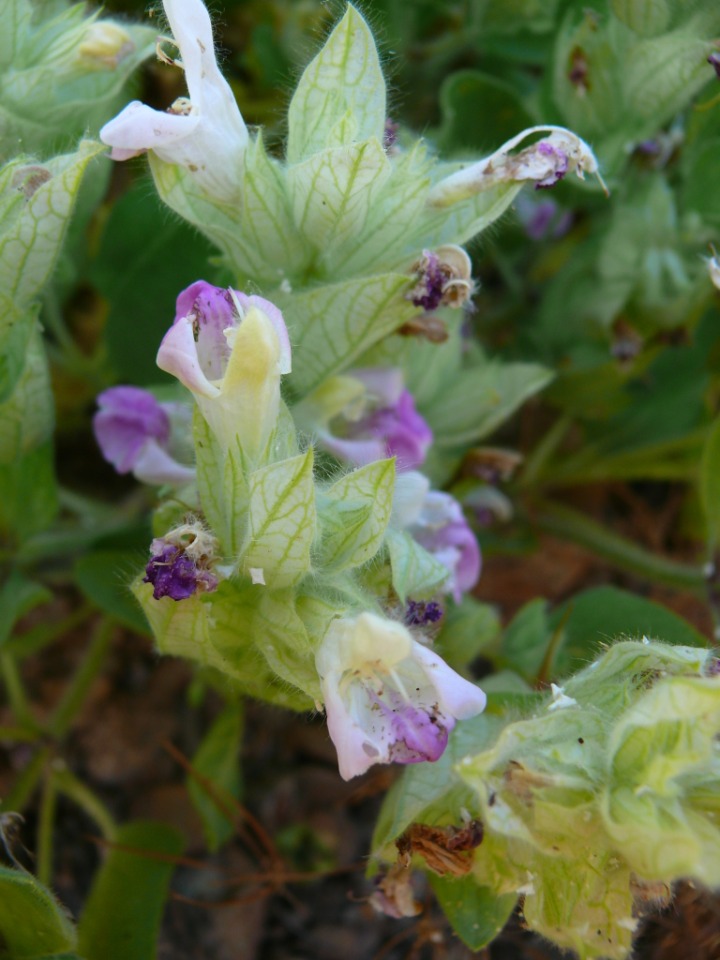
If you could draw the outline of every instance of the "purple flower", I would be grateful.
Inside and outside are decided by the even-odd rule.
[[[321,441],[328,450],[340,458],[359,466],[387,457],[396,457],[398,471],[411,470],[423,463],[433,439],[432,430],[416,409],[413,397],[402,385],[402,374],[397,368],[368,368],[351,372],[349,376],[364,383],[370,410],[354,421],[346,416],[342,426],[344,436],[340,437],[328,432],[321,434]]]
[[[167,484],[180,485],[194,480],[194,470],[176,460],[170,451],[174,445],[173,426],[184,427],[186,408],[180,404],[159,403],[149,391],[131,386],[119,386],[108,389],[97,397],[99,408],[93,419],[93,428],[103,456],[122,474],[132,472],[139,480],[151,484]]]
[[[224,447],[240,440],[247,456],[253,457],[258,454],[275,426],[280,407],[280,377],[291,370],[291,353],[288,333],[281,312],[272,303],[258,296],[249,296],[235,290],[216,287],[204,281],[198,281],[178,295],[175,322],[163,339],[157,355],[158,367],[174,375],[193,393],[203,415]]]
[[[463,593],[473,588],[479,579],[481,568],[481,557],[477,538],[468,525],[460,505],[450,494],[431,490],[427,495],[419,516],[410,529],[415,540],[447,567],[451,574],[447,589],[459,603]]]
[[[363,613],[354,619],[334,619],[317,653],[316,661],[325,703],[329,732],[337,750],[341,777],[349,779],[364,772],[375,763],[436,761],[446,749],[449,735],[457,720],[474,716],[484,709],[486,698],[480,689],[454,672],[441,658],[413,638],[406,626],[370,613]]]
[[[720,53],[714,52],[707,57],[707,61],[714,69],[716,74],[720,79]]]
[[[565,176],[569,169],[570,164],[568,154],[561,148],[552,144],[549,139],[538,143],[536,147],[537,154],[544,158],[547,162],[547,170],[541,178],[535,181],[535,189],[545,189],[553,186]]]
[[[528,236],[533,240],[537,241],[549,238],[560,238],[566,234],[571,227],[573,218],[571,211],[563,211],[553,199],[549,198],[536,202],[521,194],[518,198],[516,205],[517,214]]]
[[[430,602],[409,600],[407,606],[405,617],[405,623],[409,626],[423,626],[440,621],[444,614],[442,607],[436,602]]]
[[[207,561],[207,557],[196,558],[192,556],[193,546],[197,541],[193,541],[186,546],[172,540],[172,534],[167,538],[158,538],[153,540],[150,548],[151,558],[146,567],[146,574],[142,581],[153,585],[153,597],[157,600],[167,596],[176,601],[187,599],[198,591],[213,591],[217,586],[218,581],[214,574],[200,564]]]
[[[460,307],[468,301],[474,289],[471,275],[472,265],[469,257],[464,249],[458,246],[449,244],[439,247],[434,251],[424,250],[421,258],[412,265],[416,280],[415,286],[405,295],[413,304],[428,313],[442,306]]]

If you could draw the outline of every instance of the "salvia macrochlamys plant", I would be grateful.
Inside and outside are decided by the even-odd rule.
[[[49,373],[37,306],[58,254],[85,168],[105,148],[118,163],[146,154],[159,198],[215,246],[212,272],[178,291],[156,365],[175,382],[152,390],[130,385],[108,387],[97,398],[94,433],[105,460],[154,489],[153,535],[130,587],[162,653],[188,659],[232,691],[300,712],[324,713],[342,778],[351,780],[377,764],[405,765],[383,807],[373,846],[371,903],[395,918],[417,914],[416,873],[423,871],[455,930],[475,950],[489,942],[520,903],[526,925],[582,957],[627,957],[643,913],[669,902],[677,879],[720,887],[720,668],[708,650],[631,638],[608,645],[593,662],[548,689],[490,675],[482,690],[467,665],[479,648],[466,640],[485,613],[471,595],[482,571],[476,529],[488,512],[510,512],[510,502],[495,490],[477,491],[470,504],[446,491],[466,455],[554,378],[541,363],[491,359],[473,335],[469,321],[477,285],[467,247],[527,193],[578,179],[585,196],[604,204],[633,134],[644,137],[656,119],[647,117],[630,132],[621,113],[605,123],[606,90],[586,83],[578,60],[574,94],[578,124],[604,142],[598,153],[573,129],[551,122],[521,129],[481,157],[449,161],[391,118],[377,46],[362,14],[350,3],[299,80],[289,104],[284,150],[267,146],[261,129],[249,130],[218,64],[210,17],[201,0],[165,0],[166,29],[155,47],[165,70],[182,71],[187,94],[162,111],[120,93],[130,72],[147,54],[155,32],[54,4],[48,14],[19,1],[6,3],[12,27],[0,41],[3,151],[10,161],[3,169],[4,326],[2,471],[4,528],[13,526],[13,504],[35,476],[51,476]],[[683,19],[670,2],[612,2],[613,30],[590,35],[589,56],[633,57],[634,83],[626,86],[628,116],[641,115],[648,74],[663,92],[668,118],[694,94],[720,60],[712,34],[719,17],[699,2]],[[42,161],[55,145],[101,125],[100,145],[84,140],[77,153]],[[28,528],[58,511],[52,495],[34,511]],[[720,286],[718,256],[711,250],[703,283]],[[494,469],[512,469],[513,454],[487,448]],[[32,93],[50,77],[60,105]],[[570,54],[579,26],[565,26]],[[39,396],[45,413],[31,413]]]

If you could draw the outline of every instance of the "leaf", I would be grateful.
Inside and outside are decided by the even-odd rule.
[[[90,959],[115,960],[154,960],[162,915],[174,863],[165,859],[180,856],[183,848],[182,838],[176,830],[162,823],[149,821],[134,821],[121,827],[106,860],[95,879],[79,925],[79,952]]]
[[[275,674],[286,684],[302,692],[304,701],[298,709],[310,709],[314,703],[323,700],[315,666],[314,653],[307,631],[295,608],[294,590],[271,591],[258,586],[254,588],[258,598],[253,625],[253,637],[259,651]]]
[[[15,383],[12,392],[0,406],[0,464],[12,464],[51,439],[54,422],[54,407],[50,384],[49,370],[40,330],[36,327],[31,332],[26,348],[24,368]]]
[[[81,557],[76,561],[73,569],[75,581],[84,595],[102,611],[138,633],[146,635],[150,632],[147,620],[132,593],[130,585],[142,567],[145,557],[132,550],[96,550]]]
[[[645,637],[683,646],[698,647],[707,646],[707,640],[686,621],[661,605],[612,586],[605,586],[583,591],[554,611],[550,619],[550,629],[556,629],[564,620],[564,643],[558,657],[555,673],[563,676],[583,666],[597,655],[601,647],[618,639],[638,639]]]
[[[317,287],[284,300],[278,297],[293,344],[293,372],[287,379],[298,396],[302,396],[320,385],[327,377],[344,369],[376,342],[395,330],[417,312],[416,308],[402,296],[409,286],[409,277],[399,274],[381,274]]]
[[[479,653],[493,642],[500,630],[500,622],[497,612],[491,605],[479,602],[470,596],[465,596],[460,604],[448,604],[441,630],[434,648],[452,668],[459,671],[466,670],[468,665]]]
[[[446,581],[449,575],[449,569],[415,541],[410,534],[390,529],[387,535],[387,542],[392,570],[392,579],[393,587],[403,604],[409,595],[416,599],[422,599],[431,595]]]
[[[704,445],[700,469],[699,486],[700,498],[706,520],[706,537],[710,556],[716,550],[720,536],[720,418],[717,418],[710,428]]]
[[[381,548],[391,513],[395,479],[395,465],[393,460],[379,460],[358,469],[344,476],[323,492],[322,529],[322,566],[336,572],[362,565],[372,558]]]
[[[547,601],[542,598],[537,598],[525,604],[516,614],[503,635],[501,650],[503,662],[525,679],[532,682],[536,679],[547,651],[551,636],[547,613]]]
[[[96,257],[90,262],[89,277],[109,306],[105,334],[110,363],[118,379],[136,384],[156,384],[161,375],[155,363],[155,353],[160,341],[173,322],[176,297],[183,288],[207,273],[207,260],[212,251],[208,243],[191,227],[175,218],[170,218],[154,197],[150,197],[147,182],[139,181],[120,197],[111,208]]]
[[[22,541],[47,528],[54,518],[59,508],[54,468],[54,452],[52,443],[48,442],[8,464],[0,464],[0,539],[4,536]]]
[[[20,619],[37,606],[49,602],[52,598],[51,592],[42,585],[29,580],[16,570],[13,570],[0,590],[0,609],[2,613],[0,620],[0,649],[6,644],[10,637],[15,625]]]
[[[77,938],[75,930],[66,913],[47,889],[28,873],[0,866],[0,955],[6,960],[37,960],[49,954],[71,951],[75,948]]]
[[[501,895],[493,892],[489,887],[481,885],[471,876],[457,878],[441,877],[429,872],[428,879],[442,909],[455,932],[470,950],[479,951],[493,940],[504,926],[513,911],[518,898],[515,893]]]
[[[435,435],[435,443],[442,447],[463,446],[485,438],[507,419],[529,398],[544,388],[553,378],[553,372],[539,364],[487,362],[483,367],[463,370],[455,377],[424,411]]]
[[[367,25],[358,11],[349,3],[345,14],[330,35],[319,53],[306,68],[299,82],[289,107],[287,157],[289,163],[296,163],[328,147],[340,146],[372,137],[382,140],[386,117],[386,91],[375,42]]]
[[[266,583],[273,589],[293,585],[311,570],[310,552],[316,532],[315,490],[313,476],[313,451],[310,447],[305,454],[275,463],[253,472],[249,480],[248,534],[243,563],[246,572],[253,567],[264,571]]]
[[[436,138],[440,149],[445,153],[461,150],[487,150],[488,136],[491,130],[493,140],[499,143],[506,142],[520,131],[533,125],[534,121],[525,108],[511,85],[491,75],[469,69],[456,71],[443,82],[440,92],[440,102],[443,121]],[[483,124],[477,124],[477,116],[483,116]]]
[[[377,191],[390,175],[390,163],[379,140],[374,138],[363,142],[322,151],[288,170],[288,182],[292,197],[295,222],[305,239],[332,258],[334,245],[346,243],[362,232]]]
[[[192,766],[196,772],[210,781],[227,809],[232,810],[240,794],[241,783],[240,766],[240,752],[243,729],[243,712],[240,702],[231,702],[226,705],[206,734],[192,760]],[[226,816],[210,794],[198,780],[188,775],[187,786],[190,797],[202,820],[206,842],[210,851],[215,852],[231,837],[235,829],[233,821]]]

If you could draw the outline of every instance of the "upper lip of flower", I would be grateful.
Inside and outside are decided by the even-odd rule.
[[[203,138],[213,127],[228,133],[236,149],[244,147],[248,139],[247,129],[237,106],[231,89],[219,70],[216,60],[210,18],[201,0],[164,0],[165,10],[181,57],[190,99],[181,98],[166,113],[134,100],[116,117],[105,125],[100,132],[101,140],[111,146],[113,159],[122,160],[148,149],[162,150],[173,146],[205,128]]]

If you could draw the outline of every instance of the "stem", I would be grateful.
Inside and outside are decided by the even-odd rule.
[[[64,738],[82,706],[92,683],[102,668],[105,660],[115,626],[112,620],[103,617],[99,622],[82,660],[53,715],[49,728],[59,741]]]
[[[5,646],[5,651],[18,659],[22,659],[37,652],[58,639],[85,621],[95,611],[91,605],[85,604],[75,610],[65,618],[54,623],[46,624],[40,624],[21,635],[11,638]]]
[[[539,504],[532,522],[542,530],[583,546],[612,563],[618,568],[642,577],[651,582],[660,583],[704,595],[706,586],[705,574],[701,568],[688,566],[657,555],[610,531],[581,513],[565,506],[544,501]]]
[[[72,774],[68,767],[64,767],[55,772],[55,782],[58,790],[80,807],[99,827],[104,839],[111,841],[115,839],[117,832],[117,826],[114,819],[104,804],[88,787]]]
[[[5,811],[22,812],[34,791],[50,756],[50,749],[46,747],[38,751],[32,758],[16,780],[8,795],[4,797],[0,806]]]
[[[47,886],[51,882],[53,853],[53,830],[57,801],[57,787],[54,772],[51,768],[45,777],[40,804],[37,834],[37,876],[40,883]]]
[[[9,702],[16,722],[22,726],[36,729],[37,725],[32,715],[21,678],[14,658],[4,650],[0,655],[0,667],[5,685]]]
[[[22,742],[27,743],[32,743],[37,741],[41,734],[39,730],[21,726],[0,726],[0,742],[18,743]]]
[[[565,415],[556,421],[551,428],[533,450],[526,460],[519,478],[519,488],[526,488],[533,485],[538,476],[542,476],[545,466],[564,440],[573,422],[569,415]]]

